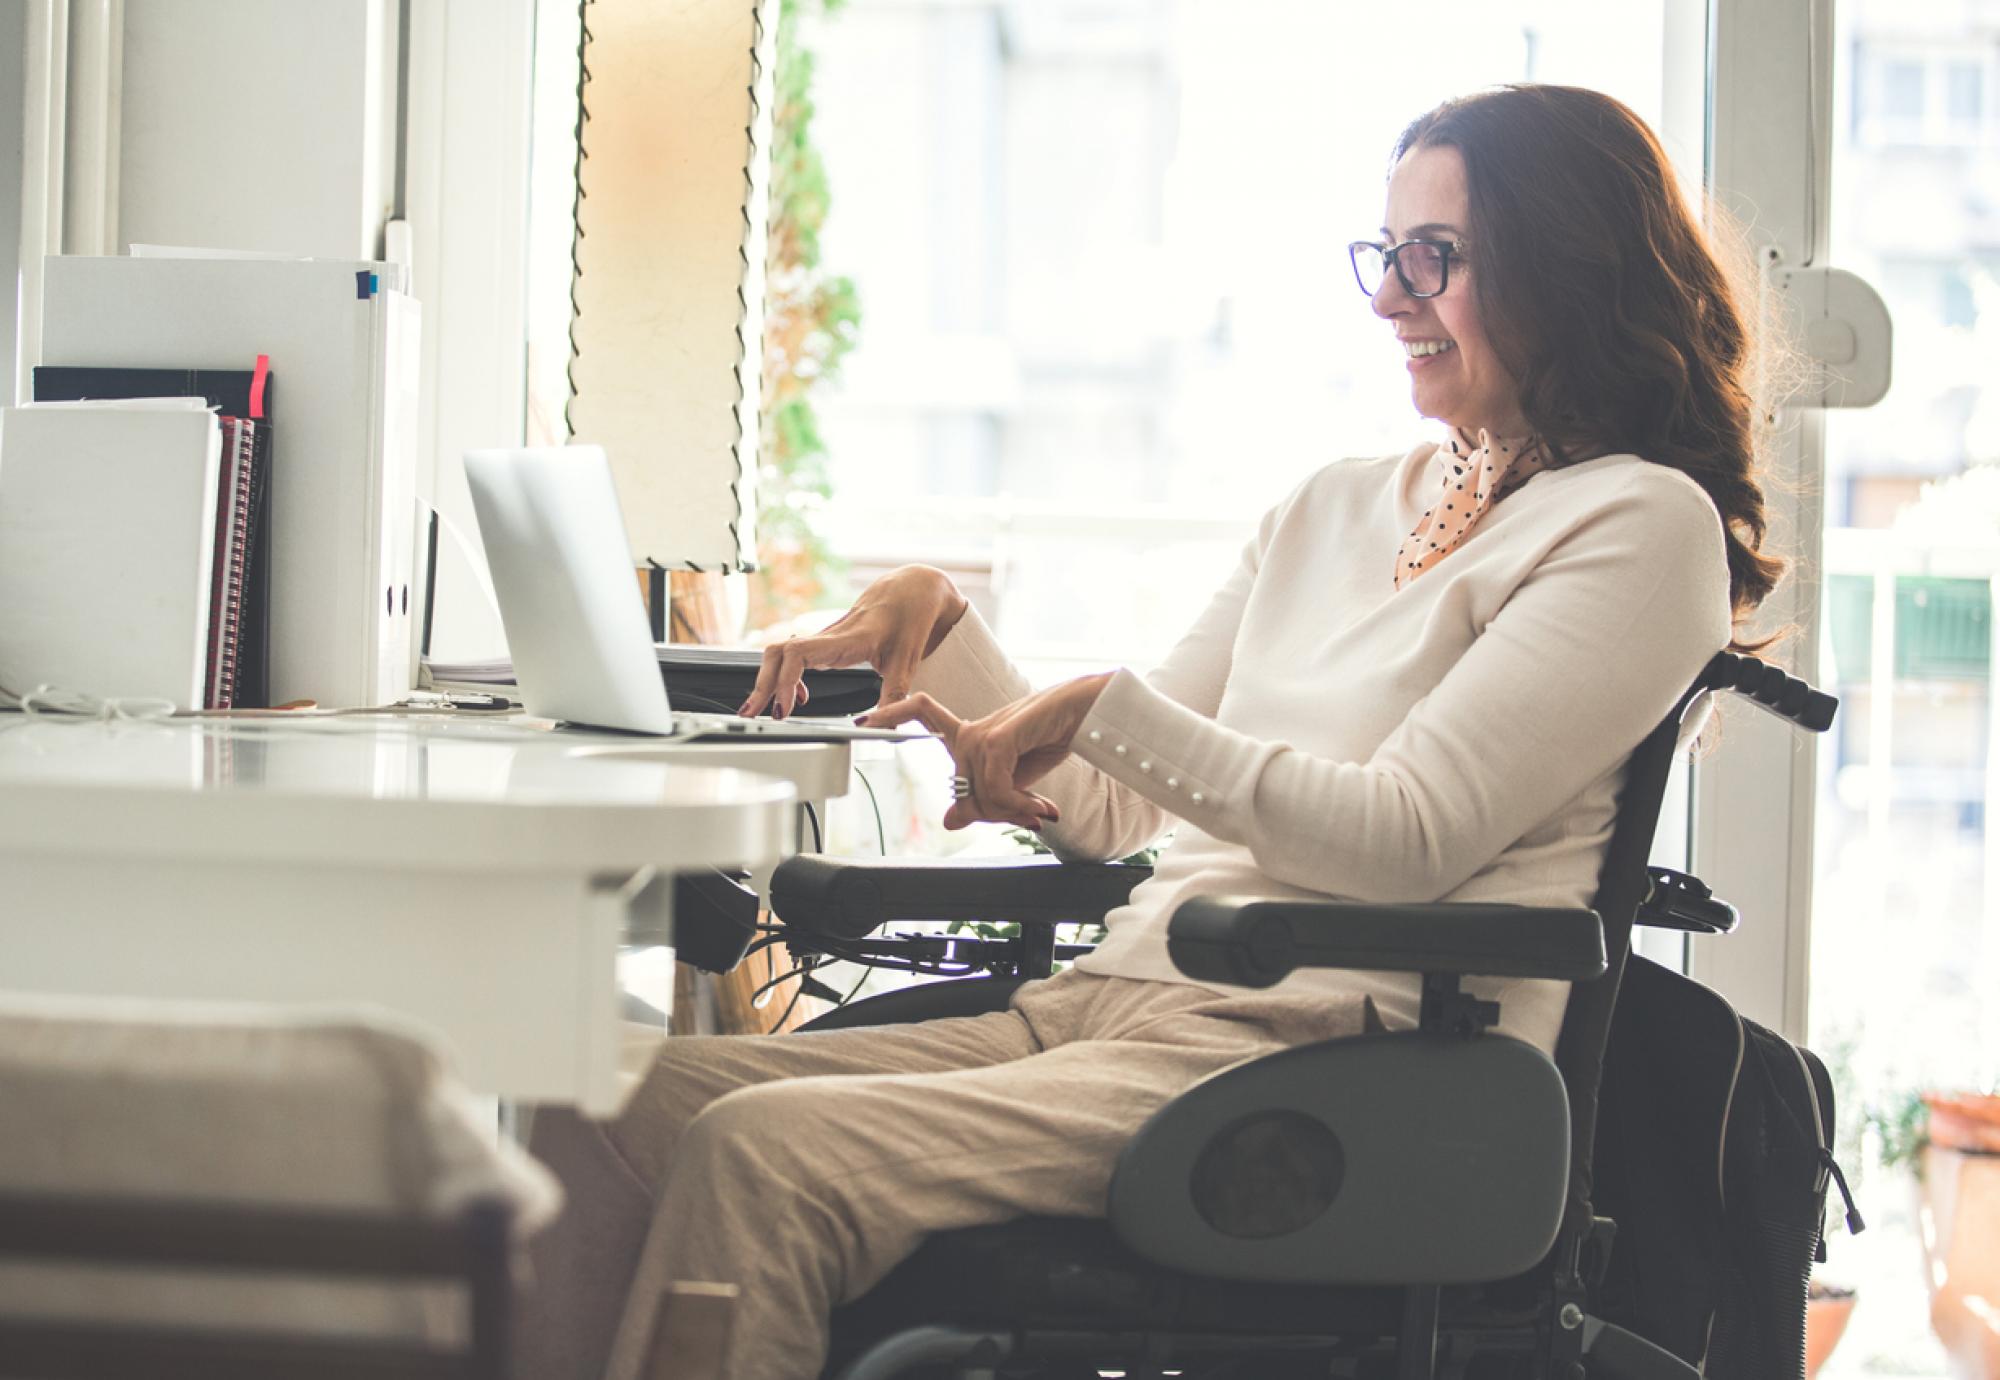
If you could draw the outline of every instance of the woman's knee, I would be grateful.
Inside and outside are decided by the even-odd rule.
[[[727,1096],[742,1084],[743,1072],[734,1067],[733,1048],[726,1042],[750,1037],[678,1037],[667,1041],[647,1074],[615,1119],[602,1123],[604,1137],[652,1188],[657,1188],[680,1153],[680,1146],[691,1124],[720,1097]]]
[[[780,1162],[796,1160],[803,1139],[801,1131],[812,1123],[814,1099],[805,1084],[780,1082],[738,1088],[711,1101],[690,1120],[683,1132],[676,1167],[727,1169],[732,1162],[751,1168],[783,1169]]]

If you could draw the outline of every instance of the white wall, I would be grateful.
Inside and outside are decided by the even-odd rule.
[[[486,585],[485,565],[460,457],[467,449],[521,445],[526,411],[526,251],[536,0],[410,0],[405,208],[413,239],[415,291],[424,308],[424,350],[420,445],[435,467],[434,497],[446,525],[439,549],[432,650],[438,660],[472,660],[505,654],[504,635]]]
[[[26,42],[27,0],[0,0],[0,382],[0,401],[10,401],[15,358],[14,324],[17,307],[19,238],[21,226],[22,147],[25,88],[24,50]]]
[[[398,4],[393,0],[314,0],[306,4],[258,0],[125,0],[119,168],[118,249],[144,242],[353,258],[377,258],[396,190]]]
[[[535,0],[123,0],[102,10],[57,2],[52,10],[69,51],[70,82],[48,118],[69,134],[59,156],[79,195],[56,225],[68,253],[124,252],[135,242],[353,259],[385,257],[384,225],[397,214],[411,222],[414,294],[424,307],[420,477],[436,468],[439,504],[467,538],[475,532],[456,457],[467,447],[520,444],[525,406],[524,250]],[[26,84],[22,63],[27,14],[45,0],[0,0],[0,260],[11,321],[16,239],[20,233],[21,137]],[[435,646],[444,655],[484,656],[504,650],[477,555],[448,540],[441,549]],[[14,353],[11,329],[0,343],[0,363]]]

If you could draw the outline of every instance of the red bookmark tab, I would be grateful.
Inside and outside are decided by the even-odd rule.
[[[255,367],[249,395],[249,409],[252,420],[264,420],[264,396],[269,370],[269,362],[268,355],[260,354],[256,358]]]

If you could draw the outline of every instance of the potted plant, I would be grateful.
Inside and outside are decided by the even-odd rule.
[[[1813,1380],[1832,1352],[1846,1329],[1858,1297],[1853,1288],[1826,1283],[1816,1279],[1811,1282],[1808,1293],[1805,1368],[1806,1380]]]
[[[1989,1301],[2000,1297],[2000,1092],[1926,1092],[1911,1094],[1868,1118],[1880,1139],[1883,1165],[1908,1164],[1915,1172],[1920,1191],[1919,1208],[1927,1280],[1931,1293],[1931,1324],[1960,1380],[2000,1380],[2000,1321]]]
[[[1813,1380],[1846,1331],[1859,1297],[1855,1288],[1821,1278],[1816,1270],[1808,1289],[1805,1350],[1805,1380]],[[1836,1024],[1825,1033],[1820,1047],[1833,1085],[1835,1107],[1862,1107],[1864,1103],[1855,1065],[1861,1034],[1857,1026]],[[1864,1136],[1872,1121],[1865,1116],[1838,1118],[1834,1152],[1839,1162],[1858,1168],[1863,1162]]]

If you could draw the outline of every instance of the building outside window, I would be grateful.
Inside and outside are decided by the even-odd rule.
[[[1841,721],[1820,749],[1809,1040],[1841,1073],[1847,1162],[1869,1211],[1868,1234],[1836,1241],[1823,1277],[1859,1287],[1850,1330],[1823,1375],[1834,1378],[1949,1374],[1930,1326],[1918,1200],[1910,1171],[1881,1166],[1882,1134],[1854,1135],[1864,1107],[1888,1118],[1918,1089],[1993,1089],[2000,1078],[2000,840],[1986,826],[2000,770],[1992,678],[1994,589],[2000,565],[2000,134],[1992,105],[2000,53],[2000,4],[1848,0],[1835,7],[1836,39],[1832,262],[1876,283],[1895,321],[1894,386],[1873,410],[1829,417],[1826,456],[1822,679],[1843,698]]]

